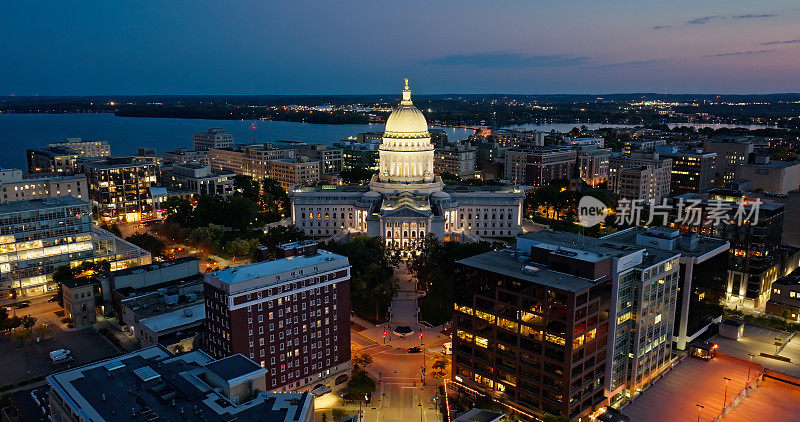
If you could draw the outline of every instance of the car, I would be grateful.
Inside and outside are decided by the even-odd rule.
[[[407,351],[409,353],[421,353],[422,351],[423,350],[419,347],[415,346],[415,347],[408,348]]]

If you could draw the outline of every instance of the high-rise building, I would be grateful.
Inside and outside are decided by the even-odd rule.
[[[208,150],[212,148],[225,148],[233,145],[233,136],[228,132],[220,128],[212,128],[204,132],[196,132],[193,136],[193,150]]]
[[[704,152],[717,154],[714,166],[715,173],[714,178],[716,187],[723,187],[728,183],[740,178],[741,176],[740,170],[743,165],[749,162],[750,156],[754,150],[754,146],[751,142],[731,140],[707,140],[704,145]]]
[[[671,348],[678,280],[678,252],[649,250],[643,247],[547,230],[518,237],[516,251],[491,252],[458,261],[456,278],[460,281],[455,293],[453,357],[453,375],[455,383],[471,391],[492,397],[523,411],[527,415],[541,418],[547,413],[573,418],[584,417],[605,404],[625,401],[645,388],[672,363]]]
[[[491,132],[495,142],[501,146],[505,147],[524,148],[528,148],[540,146],[544,146],[544,142],[545,132],[537,131],[522,131],[503,129],[499,129]]]
[[[130,419],[177,421],[230,421],[253,422],[259,421],[314,422],[314,399],[310,393],[270,393],[265,384],[264,369],[244,356],[234,355],[216,360],[201,350],[175,355],[162,346],[153,346],[97,362],[66,370],[47,377],[51,420],[64,422],[107,421]]]
[[[679,286],[676,307],[676,314],[673,335],[676,350],[685,350],[688,344],[705,332],[713,322],[724,313],[720,301],[724,299],[728,276],[727,272],[730,243],[726,240],[702,236],[692,233],[681,234],[678,230],[658,227],[633,227],[609,235],[602,238],[615,242],[672,252],[680,254]]]
[[[76,266],[83,262],[110,261],[112,269],[150,263],[150,254],[102,229],[93,227],[91,207],[89,203],[70,196],[52,197],[53,198],[23,200],[0,203],[0,290],[6,293],[11,292],[21,295],[34,295],[54,290],[58,287],[51,279],[56,268],[61,265]]]
[[[657,152],[634,152],[629,155],[617,155],[609,158],[609,170],[608,189],[622,198],[630,200],[637,200],[650,203],[661,203],[662,199],[669,196],[671,182],[672,160],[668,158],[661,158]]]
[[[466,143],[458,143],[454,145],[444,145],[436,147],[434,151],[434,169],[435,173],[440,174],[449,173],[457,176],[462,179],[467,179],[474,178],[477,172],[476,159],[477,149]]]
[[[89,191],[86,176],[82,174],[66,175],[57,175],[41,176],[32,175],[28,177],[23,176],[21,170],[16,173],[9,172],[7,176],[0,179],[0,190],[2,194],[0,201],[12,201],[61,196],[70,196],[87,201],[89,200]]]
[[[716,153],[701,153],[686,151],[679,151],[675,150],[664,152],[667,150],[659,150],[659,156],[672,159],[670,195],[680,195],[686,193],[704,193],[713,188],[715,172],[714,167],[717,157]]]
[[[154,157],[133,157],[110,157],[100,160],[87,161],[81,162],[81,171],[86,175],[89,185],[89,196],[91,200],[98,208],[99,217],[106,220],[113,219],[124,220],[130,222],[149,218],[155,216],[155,211],[149,189],[157,184],[158,166]]]
[[[321,382],[350,369],[350,304],[349,299],[350,265],[347,257],[308,247],[304,242],[293,248],[283,248],[295,256],[207,273],[205,281],[207,349],[214,358],[240,354],[251,358],[265,368],[266,386],[269,390],[291,391]]]
[[[514,184],[522,184],[539,187],[548,185],[551,181],[561,179],[570,179],[574,172],[577,154],[574,149],[564,146],[545,146],[528,149],[511,148],[505,152],[505,179]]]
[[[103,140],[94,140],[96,141],[84,140],[79,137],[75,137],[71,138],[67,138],[60,142],[48,144],[49,147],[65,147],[74,150],[78,152],[79,157],[84,158],[88,158],[107,157],[111,156],[111,149],[109,143]]]

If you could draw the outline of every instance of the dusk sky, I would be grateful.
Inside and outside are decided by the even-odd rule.
[[[650,92],[673,93],[759,93],[800,91],[800,6],[797,0],[625,1],[348,1],[105,1],[6,1],[0,10],[0,39],[3,45],[0,69],[0,95],[201,94],[362,94],[399,92],[402,76],[410,77],[414,93],[598,93]]]

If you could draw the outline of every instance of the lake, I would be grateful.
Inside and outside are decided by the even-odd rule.
[[[361,132],[383,131],[384,124],[364,124],[334,125],[273,121],[255,121],[256,129],[252,130],[253,121],[126,117],[117,117],[110,113],[68,114],[0,114],[0,167],[27,169],[26,149],[45,147],[48,143],[57,142],[68,137],[79,137],[92,140],[105,140],[110,143],[113,156],[135,153],[138,147],[154,147],[159,154],[182,147],[192,148],[192,133],[214,127],[222,128],[233,134],[235,142],[244,144],[253,142],[296,141],[312,143],[330,144]],[[511,127],[515,129],[566,132],[577,126],[586,125],[590,130],[602,127],[631,127],[627,125],[617,125],[593,123],[553,123],[540,125],[532,124]],[[474,133],[472,129],[441,127],[451,140],[462,140]],[[715,128],[735,126],[729,125],[694,125],[698,127],[708,126]],[[747,126],[753,129],[767,126]]]
[[[109,141],[113,156],[135,153],[138,147],[154,147],[159,154],[182,147],[192,148],[192,133],[214,127],[220,127],[232,133],[236,143],[251,143],[254,136],[257,142],[266,142],[282,140],[329,144],[362,132],[383,131],[384,124],[329,125],[275,121],[255,121],[256,131],[251,130],[254,121],[162,118],[117,117],[110,113],[94,113],[76,114],[0,114],[0,167],[27,169],[26,149],[45,147],[48,143],[57,142],[68,137],[81,137],[85,139]],[[469,129],[444,127],[450,140],[463,140],[475,132]]]

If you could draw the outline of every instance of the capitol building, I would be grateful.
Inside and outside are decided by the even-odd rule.
[[[315,237],[328,237],[349,233],[356,233],[382,237],[390,248],[412,250],[418,241],[431,233],[443,241],[473,241],[485,237],[507,237],[519,235],[521,229],[524,192],[512,186],[445,186],[440,176],[434,174],[434,151],[425,117],[411,102],[411,92],[406,78],[400,105],[389,115],[379,151],[379,171],[368,185],[297,187],[290,191],[293,223],[308,235]]]

